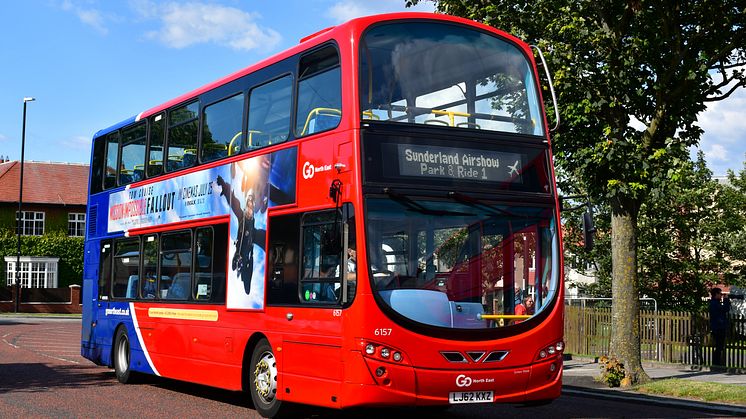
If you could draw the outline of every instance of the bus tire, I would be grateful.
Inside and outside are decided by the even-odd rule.
[[[126,327],[120,326],[117,330],[114,341],[113,350],[113,364],[117,380],[123,384],[133,383],[135,374],[131,369],[130,360],[131,362],[131,351],[129,339]]]
[[[282,401],[277,399],[277,363],[268,340],[264,338],[257,342],[252,354],[249,373],[249,388],[251,396],[255,409],[261,416],[269,418],[274,417],[278,415],[282,406]]]

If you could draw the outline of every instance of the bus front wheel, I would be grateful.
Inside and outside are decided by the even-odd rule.
[[[271,347],[266,339],[261,339],[255,347],[251,357],[249,386],[251,395],[256,411],[264,417],[276,417],[280,411],[282,403],[277,397],[277,363]]]
[[[117,380],[121,383],[125,384],[133,382],[134,374],[131,370],[130,365],[131,354],[128,334],[126,328],[122,326],[117,329],[114,342],[113,363]]]

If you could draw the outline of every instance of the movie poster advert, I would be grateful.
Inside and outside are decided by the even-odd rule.
[[[113,232],[180,222],[230,214],[230,241],[227,259],[227,307],[238,309],[262,309],[264,305],[265,251],[266,242],[267,208],[274,206],[295,203],[297,148],[290,148],[267,155],[258,156],[233,163],[114,193],[109,197],[108,231]]]

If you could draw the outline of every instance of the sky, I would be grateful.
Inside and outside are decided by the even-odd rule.
[[[25,159],[37,161],[89,163],[91,137],[96,132],[295,45],[305,36],[358,16],[397,11],[433,11],[432,3],[424,2],[414,8],[406,9],[404,0],[280,0],[164,0],[25,0],[4,2],[0,20],[0,156],[19,160],[22,126],[23,98],[29,96],[37,98],[28,104]],[[741,89],[725,101],[713,103],[700,115],[699,124],[705,131],[700,146],[714,175],[724,175],[727,169],[742,170],[746,151],[746,89]]]

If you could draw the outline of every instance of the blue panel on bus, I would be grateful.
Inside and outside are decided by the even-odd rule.
[[[136,115],[109,127],[101,130],[95,133],[93,137],[94,139],[113,131],[128,125],[136,121]]]

